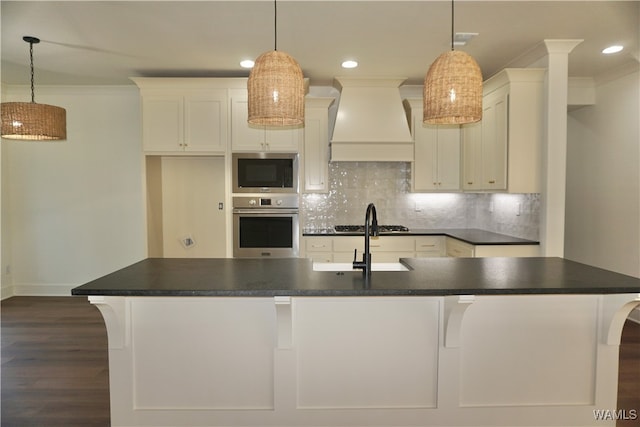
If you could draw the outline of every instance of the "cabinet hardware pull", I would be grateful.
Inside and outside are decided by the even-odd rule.
[[[473,183],[474,182],[470,181],[466,183],[469,185],[472,185]]]
[[[437,245],[433,244],[422,244],[424,245],[420,245],[420,247],[434,247]]]
[[[495,184],[496,181],[495,180],[491,180],[490,179],[489,184]]]

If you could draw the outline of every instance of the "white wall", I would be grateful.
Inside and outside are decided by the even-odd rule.
[[[569,113],[568,126],[567,185],[565,239],[565,257],[570,259],[627,274],[640,277],[640,134],[639,130],[640,104],[639,72],[636,70],[614,80],[597,83],[595,105],[581,108]]]
[[[37,87],[35,101],[64,107],[67,111],[67,142],[19,142],[2,140],[2,201],[3,221],[2,296],[35,294],[42,295],[68,295],[72,288],[144,258],[146,253],[140,136],[139,94],[136,87]],[[2,101],[29,99],[28,87],[3,87]]]

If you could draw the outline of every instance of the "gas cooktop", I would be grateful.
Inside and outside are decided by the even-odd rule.
[[[365,229],[365,225],[336,225],[334,227],[335,233],[364,233]],[[409,231],[407,227],[400,225],[378,225],[378,230],[379,234],[398,233],[405,233]]]

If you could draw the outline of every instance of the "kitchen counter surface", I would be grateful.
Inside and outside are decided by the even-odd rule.
[[[219,297],[242,296],[252,297],[275,296],[335,296],[466,295],[531,294],[615,294],[640,292],[640,279],[559,258],[404,258],[400,261],[412,270],[409,271],[374,271],[368,284],[364,281],[361,271],[333,272],[314,271],[310,259],[295,258],[283,259],[198,259],[149,258],[73,289],[72,295],[137,296],[214,296]]]
[[[539,241],[534,241],[478,229],[411,229],[407,232],[403,232],[385,233],[384,236],[410,236],[441,235],[448,236],[475,245],[538,245]],[[334,230],[330,229],[308,229],[303,231],[303,236],[363,236],[363,233],[335,233]]]

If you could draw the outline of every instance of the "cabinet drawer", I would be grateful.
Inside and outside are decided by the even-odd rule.
[[[372,252],[372,263],[385,263],[398,262],[400,258],[414,258],[415,254],[412,252]],[[333,262],[340,263],[351,263],[353,260],[353,251],[351,252],[337,252],[333,254]],[[362,252],[358,250],[357,259],[358,261],[362,260]]]
[[[332,252],[311,252],[307,254],[307,258],[310,258],[313,262],[314,263],[329,263],[334,261]]]
[[[415,238],[411,236],[380,236],[377,238],[371,238],[370,243],[370,248],[372,253],[377,252],[415,252]],[[357,248],[359,252],[363,250],[364,246],[364,236],[345,236],[343,237],[336,237],[334,240],[334,252],[348,252],[352,253]]]
[[[444,253],[445,242],[445,236],[419,236],[415,238],[415,252],[435,252]]]
[[[333,239],[329,237],[307,237],[304,239],[305,243],[305,248],[306,252],[333,252]]]
[[[447,236],[446,243],[446,252],[447,256],[452,257],[474,257],[474,246],[470,244],[448,237]]]

